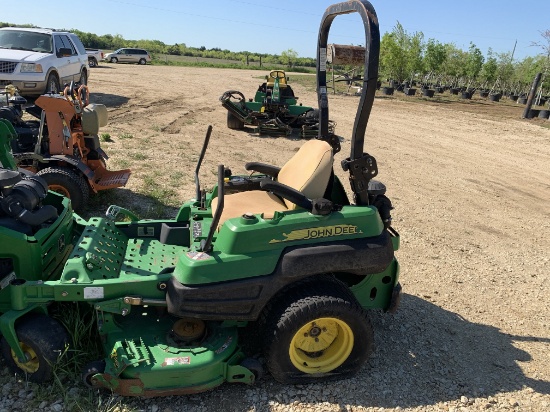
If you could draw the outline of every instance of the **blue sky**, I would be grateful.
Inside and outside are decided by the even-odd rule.
[[[126,39],[157,39],[167,44],[184,43],[189,46],[210,48],[217,47],[234,51],[246,51],[277,54],[290,48],[295,49],[300,57],[314,57],[320,20],[326,8],[337,1],[325,0],[226,0],[180,1],[158,0],[94,0],[74,3],[72,7],[67,7],[67,1],[49,0],[46,6],[44,1],[26,0],[22,3],[2,0],[0,21],[22,24],[29,23],[44,27],[71,28],[98,34],[120,34]],[[406,1],[402,0],[372,0],[377,13],[382,34],[392,30],[398,20],[408,32],[422,31],[426,39],[433,38],[445,43],[454,43],[457,47],[467,50],[471,41],[485,54],[490,46],[497,53],[511,52],[517,39],[517,44],[514,57],[518,59],[543,53],[542,49],[530,46],[533,41],[544,41],[540,32],[550,29],[550,0],[529,3],[507,0],[431,0]],[[330,30],[329,43],[346,44],[364,44],[364,35],[358,14],[337,17]]]

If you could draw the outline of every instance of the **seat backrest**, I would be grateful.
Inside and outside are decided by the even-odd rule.
[[[106,106],[102,104],[90,104],[85,107],[82,113],[82,126],[84,134],[93,135],[98,134],[100,127],[106,126],[108,121],[108,114]]]
[[[310,199],[322,198],[325,193],[332,172],[333,160],[333,152],[330,144],[321,140],[313,139],[306,142],[290,160],[283,166],[278,175],[277,180],[281,183],[291,187],[301,192]],[[298,206],[288,200],[284,199],[285,204],[288,209],[294,209]]]

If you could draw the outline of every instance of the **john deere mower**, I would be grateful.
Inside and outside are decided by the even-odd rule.
[[[222,165],[218,165],[218,184],[209,192],[202,188],[198,176],[212,131],[209,127],[195,172],[196,197],[184,203],[174,220],[140,220],[124,208],[110,206],[105,217],[90,218],[70,255],[59,280],[12,280],[8,287],[12,309],[0,317],[1,346],[9,368],[39,382],[48,378],[51,355],[63,349],[58,334],[26,320],[35,315],[48,318],[49,302],[87,302],[96,312],[98,333],[105,354],[83,370],[82,379],[89,387],[105,388],[122,395],[149,396],[197,393],[229,381],[251,384],[261,376],[264,364],[243,349],[246,329],[254,331],[270,374],[282,383],[303,383],[345,378],[358,371],[372,352],[373,332],[367,311],[375,309],[391,312],[397,309],[400,295],[399,266],[394,254],[399,246],[399,235],[391,226],[391,205],[382,183],[372,180],[378,173],[376,159],[363,151],[365,131],[376,89],[379,48],[378,21],[373,7],[366,0],[354,0],[329,7],[322,18],[318,44],[317,88],[320,111],[318,136],[304,143],[300,150],[282,167],[253,162],[245,164],[251,175],[235,176]],[[364,86],[351,138],[351,155],[340,162],[349,176],[353,198],[350,202],[342,184],[333,171],[334,157],[340,150],[339,139],[330,132],[325,57],[329,29],[336,15],[357,12],[363,18],[368,53],[365,58]]]
[[[247,101],[242,93],[234,90],[226,91],[220,98],[223,107],[227,108],[227,128],[241,130],[246,125],[255,126],[255,131],[260,133],[286,135],[292,134],[293,129],[297,129],[302,138],[311,138],[318,135],[319,119],[319,110],[296,103],[299,97],[296,97],[288,81],[289,79],[283,70],[272,70],[266,77],[266,81],[260,85],[253,100]],[[335,124],[329,121],[330,132],[334,133]]]
[[[10,140],[16,137],[16,133],[10,122],[0,118],[0,314],[11,310],[10,291],[10,282],[18,282],[22,278],[35,281],[56,280],[60,278],[64,264],[80,235],[82,227],[77,223],[78,218],[73,215],[70,201],[62,196],[53,192],[48,192],[46,183],[42,178],[31,173],[18,171],[11,153]]]
[[[126,185],[131,170],[109,171],[105,168],[107,156],[101,148],[98,134],[99,128],[107,124],[107,109],[103,104],[89,104],[89,91],[86,85],[79,86],[72,83],[60,94],[47,94],[39,97],[33,106],[27,107],[25,111],[39,120],[22,120],[23,108],[27,100],[18,95],[13,86],[2,93],[7,102],[0,110],[0,117],[10,122],[17,133],[17,138],[12,140],[13,153],[19,167],[36,173],[46,181],[50,189],[70,198],[75,211],[82,211],[87,201],[90,193]]]

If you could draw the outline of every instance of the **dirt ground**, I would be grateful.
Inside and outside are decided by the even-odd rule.
[[[305,386],[283,386],[267,376],[255,387],[225,385],[209,393],[186,397],[161,398],[144,401],[124,399],[123,404],[143,410],[165,411],[190,410],[261,411],[305,410],[324,411],[448,410],[453,411],[493,410],[550,411],[550,301],[550,120],[521,120],[522,107],[492,102],[424,102],[417,98],[377,97],[366,133],[365,150],[378,160],[379,179],[385,183],[395,208],[393,225],[401,235],[401,248],[398,252],[404,296],[397,315],[372,313],[376,339],[375,354],[356,377],[336,383]],[[104,211],[109,202],[123,205],[146,216],[173,215],[179,203],[194,196],[193,173],[208,124],[214,128],[200,177],[206,186],[214,184],[217,164],[222,163],[238,174],[248,160],[282,165],[303,143],[295,138],[259,136],[248,131],[233,131],[226,128],[226,111],[217,99],[226,90],[235,89],[252,98],[264,72],[221,69],[103,64],[91,72],[89,83],[93,102],[107,104],[110,120],[102,131],[110,134],[110,141],[102,141],[110,169],[130,167],[133,172],[127,187],[96,198],[91,214]],[[336,157],[335,171],[347,185],[347,178],[338,163],[349,154],[351,133],[358,100],[357,96],[329,96],[330,117],[337,122],[336,133],[343,137],[342,150]],[[294,91],[304,105],[317,106],[315,91],[296,85]]]

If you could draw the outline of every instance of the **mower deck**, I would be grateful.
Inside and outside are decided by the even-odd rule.
[[[128,316],[102,316],[99,320],[100,332],[104,337],[104,352],[110,354],[106,361],[105,372],[92,375],[90,383],[94,386],[104,387],[125,396],[146,396],[179,395],[201,392],[227,382],[253,383],[255,379],[254,374],[238,364],[245,358],[238,348],[238,335],[236,326],[225,326],[216,322],[203,323],[197,320],[176,318],[165,314],[161,316],[155,308],[145,307],[134,311]]]

